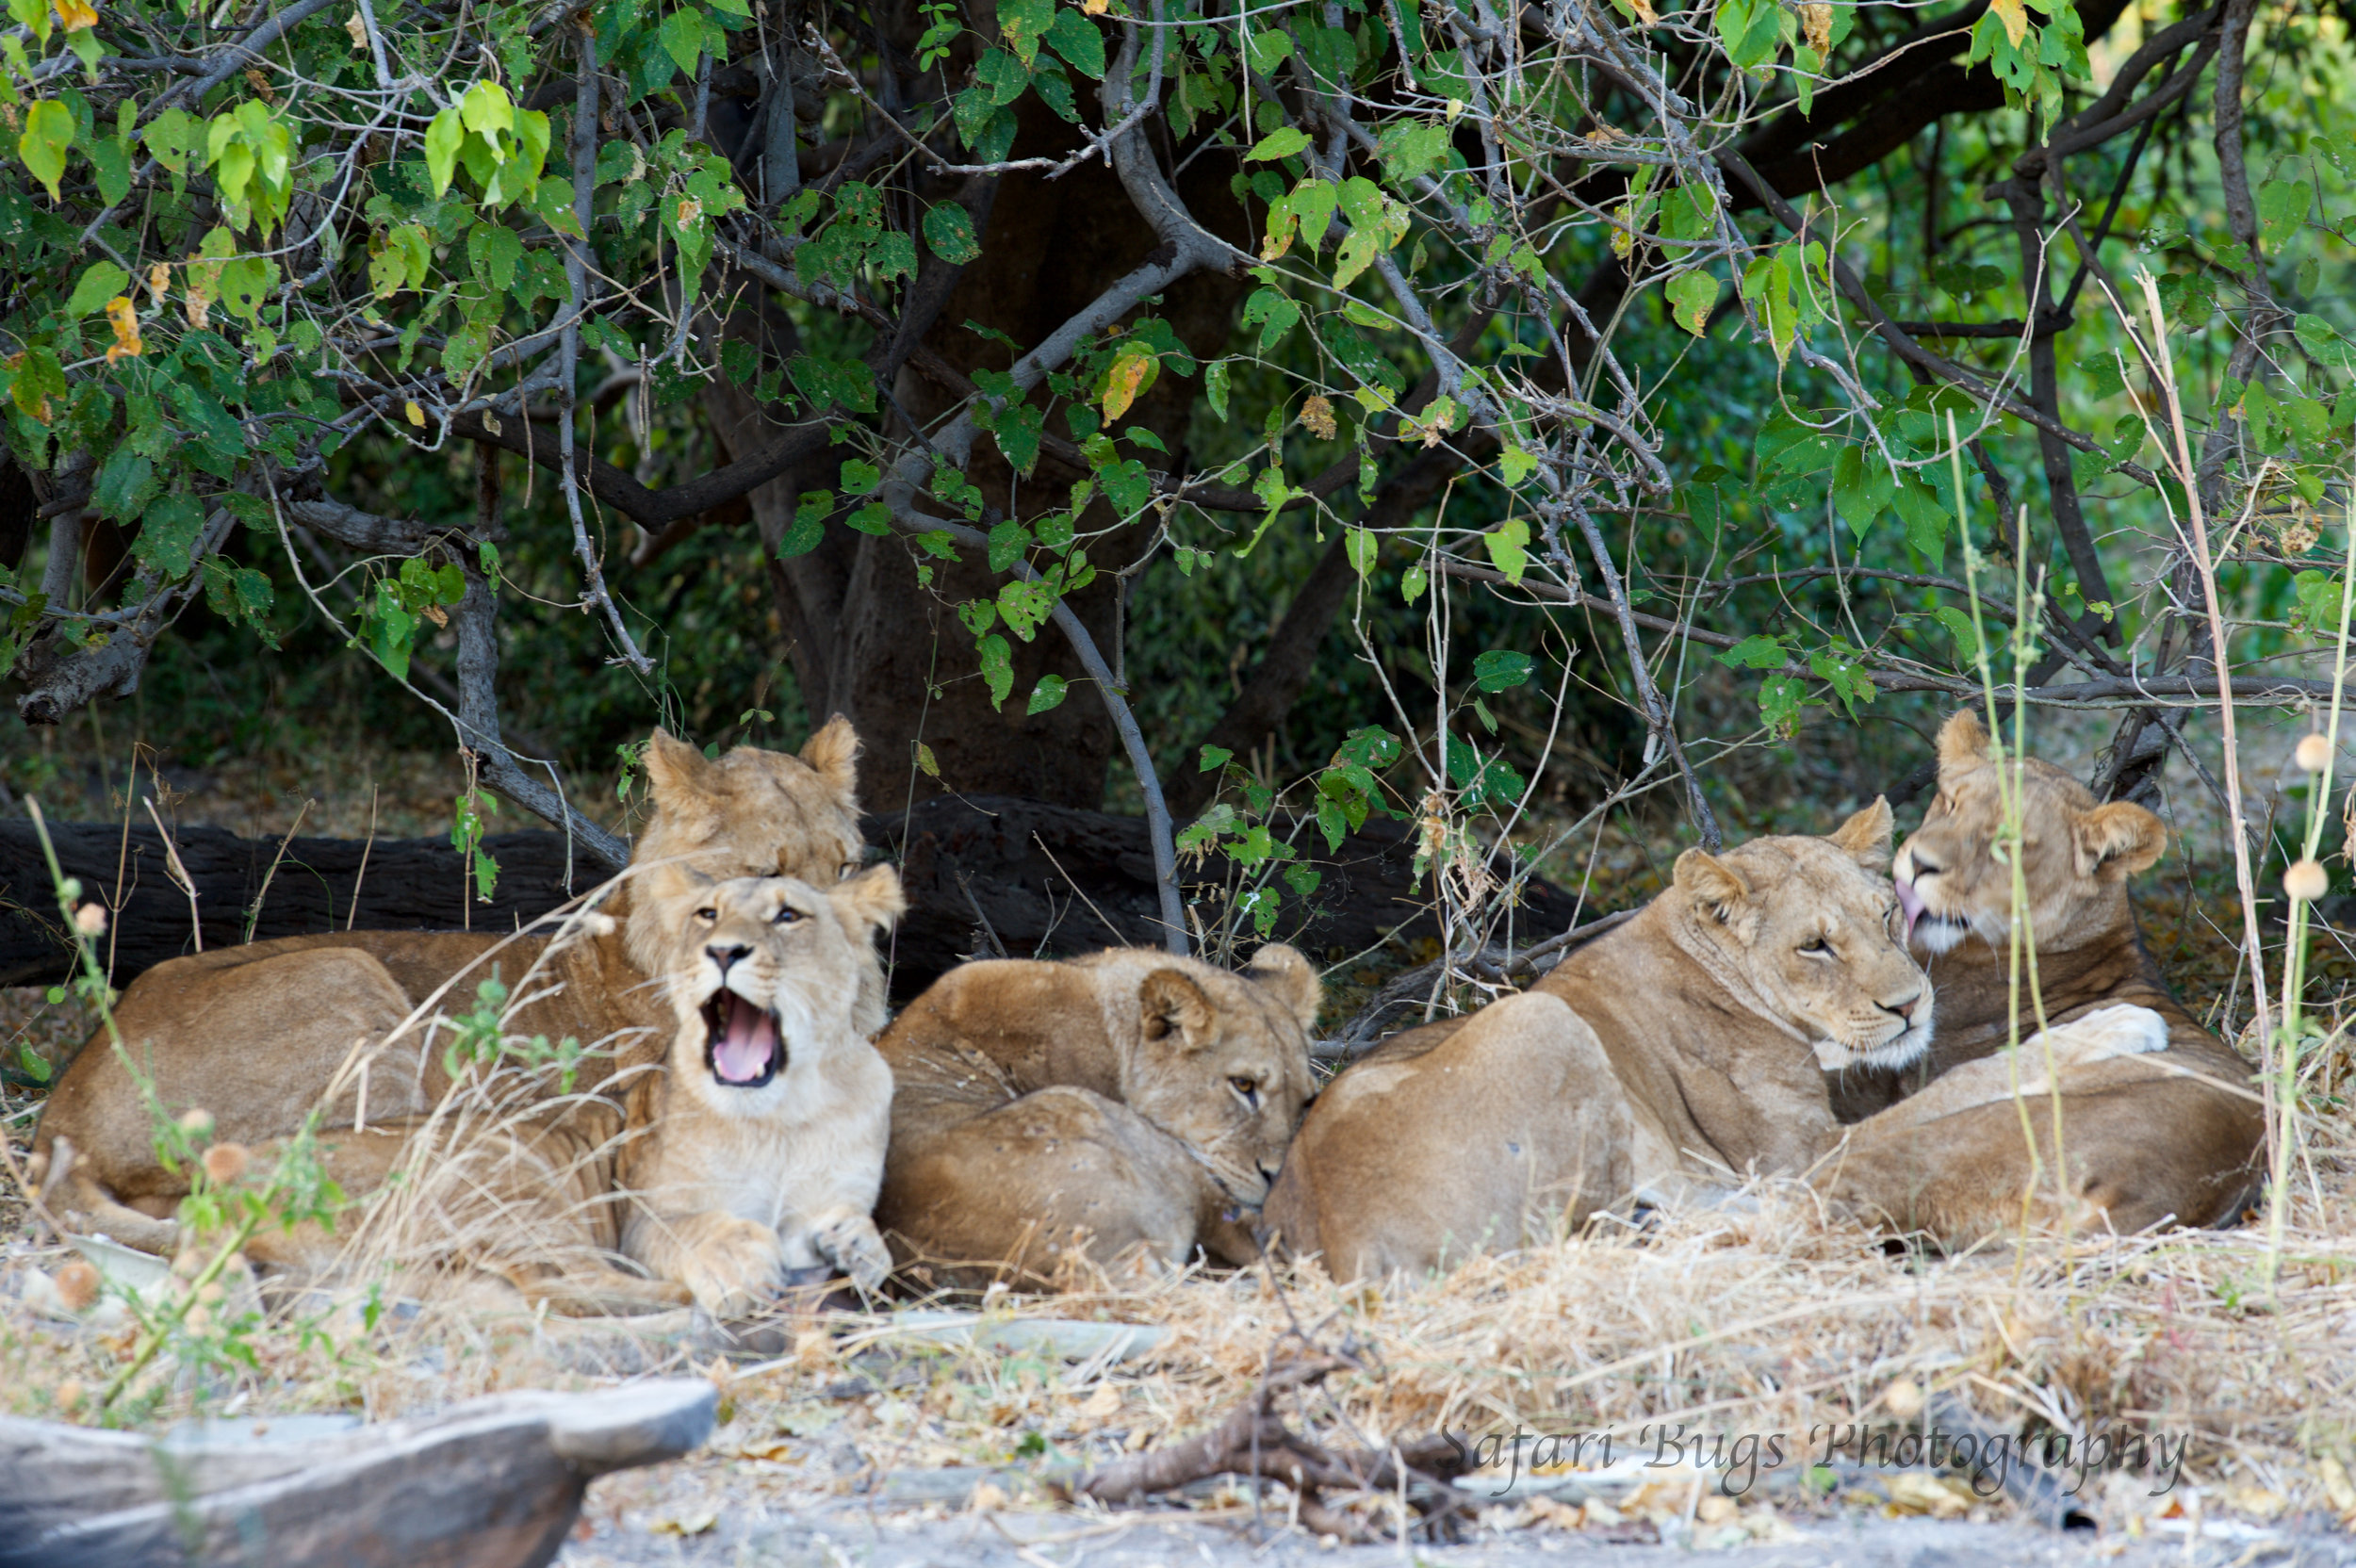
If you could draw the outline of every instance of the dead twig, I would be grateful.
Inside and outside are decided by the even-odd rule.
[[[1323,1501],[1324,1492],[1392,1492],[1401,1494],[1428,1528],[1453,1517],[1465,1504],[1436,1471],[1447,1465],[1445,1445],[1411,1442],[1383,1450],[1328,1449],[1292,1431],[1271,1407],[1279,1395],[1317,1386],[1331,1373],[1352,1364],[1343,1358],[1320,1352],[1271,1366],[1247,1399],[1213,1428],[1177,1444],[1113,1462],[1085,1476],[1073,1493],[1104,1504],[1133,1502],[1225,1474],[1279,1480],[1298,1494],[1300,1521],[1314,1532],[1360,1544],[1382,1538]]]

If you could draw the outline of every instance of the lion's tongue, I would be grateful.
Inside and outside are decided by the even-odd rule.
[[[760,1078],[766,1070],[777,1039],[775,1023],[769,1012],[732,993],[727,993],[724,1034],[713,1046],[712,1058],[716,1075],[725,1082],[747,1083]]]
[[[1906,940],[1910,940],[1913,930],[1926,906],[1909,880],[1901,878],[1893,884],[1903,910]]]

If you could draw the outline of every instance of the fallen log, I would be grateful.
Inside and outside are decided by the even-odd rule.
[[[344,929],[513,931],[601,883],[597,866],[554,832],[499,834],[484,843],[500,869],[491,900],[476,900],[468,863],[443,840],[247,839],[216,827],[182,827],[168,844],[154,825],[51,824],[61,869],[112,911],[98,948],[116,987],[173,956],[261,939]],[[1160,916],[1143,821],[1006,797],[940,797],[863,824],[872,850],[901,864],[910,906],[890,946],[895,999],[905,1000],[965,956],[1066,956],[1118,944],[1160,945]],[[1316,834],[1303,835],[1301,862],[1319,871],[1320,885],[1306,897],[1277,880],[1278,908],[1271,933],[1331,963],[1397,934],[1411,939],[1436,931],[1414,872],[1415,839],[1404,824],[1372,823],[1331,852]],[[57,984],[70,973],[73,950],[59,921],[47,863],[29,820],[0,821],[0,985]],[[1237,868],[1216,855],[1183,873],[1191,915],[1208,931],[1230,920]],[[1516,914],[1518,940],[1553,934],[1568,925],[1576,900],[1548,884],[1532,881]],[[197,891],[193,904],[172,873],[172,848]]]
[[[703,1443],[714,1423],[717,1390],[702,1379],[669,1379],[589,1394],[521,1393],[471,1401],[435,1416],[398,1421],[301,1443],[184,1443],[43,1422],[0,1417],[0,1568],[181,1568],[188,1562],[332,1563],[352,1568],[401,1568],[426,1561],[452,1568],[536,1568],[553,1559],[575,1522],[588,1483],[598,1475],[679,1457]]]

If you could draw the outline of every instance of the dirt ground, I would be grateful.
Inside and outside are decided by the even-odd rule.
[[[1711,1549],[1699,1544],[1612,1544],[1566,1534],[1500,1534],[1457,1545],[1328,1545],[1294,1529],[1253,1533],[1248,1520],[1207,1523],[1153,1512],[1091,1519],[990,1511],[945,1519],[841,1508],[736,1518],[693,1538],[609,1526],[567,1546],[557,1560],[566,1568],[1172,1568],[1194,1562],[1270,1568],[1387,1568],[1413,1563],[1437,1568],[1518,1568],[1531,1564],[1607,1568],[1663,1568],[1693,1561],[1697,1546],[1729,1568],[2077,1568],[2109,1563],[2117,1568],[2338,1568],[2356,1561],[2356,1540],[2269,1531],[2110,1538],[2089,1531],[2050,1532],[2024,1526],[1849,1516],[1829,1520],[1776,1543]]]

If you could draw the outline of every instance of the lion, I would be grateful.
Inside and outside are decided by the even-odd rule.
[[[996,1281],[1047,1286],[1066,1262],[1157,1269],[1186,1265],[1202,1252],[1221,1263],[1249,1262],[1252,1243],[1229,1217],[1262,1203],[1313,1087],[1307,1043],[1322,997],[1318,974],[1294,948],[1268,943],[1238,972],[1149,950],[1113,950],[1065,962],[1002,960],[969,963],[951,971],[908,1005],[877,1043],[897,1083],[889,1160],[875,1216],[903,1265],[922,1280],[978,1287]]]
[[[794,878],[685,878],[695,906],[677,916],[670,956],[658,967],[674,1021],[660,1068],[640,1075],[621,1098],[561,1095],[503,1117],[498,1084],[465,1085],[435,1115],[319,1136],[322,1170],[349,1189],[377,1198],[348,1249],[316,1228],[252,1242],[249,1255],[282,1281],[329,1278],[352,1255],[417,1268],[462,1263],[510,1283],[527,1301],[575,1314],[646,1311],[692,1302],[718,1317],[743,1317],[781,1286],[842,1272],[864,1292],[881,1287],[892,1260],[873,1220],[891,1121],[892,1074],[870,1040],[885,1022],[882,975],[873,941],[906,907],[896,871],[880,865],[825,890]]]
[[[2043,760],[2021,760],[2021,868],[2043,1018],[2059,1033],[2118,1009],[2146,1013],[2147,1049],[2116,1051],[2116,1061],[2058,1060],[2060,1126],[2055,1141],[2053,1084],[2041,1040],[2030,1039],[2016,1055],[2035,1152],[2000,1053],[2011,1032],[2011,870],[1993,851],[2004,818],[1999,775],[1981,722],[1968,710],[1952,716],[1939,732],[1939,792],[1892,866],[1913,951],[1921,955],[1940,996],[1940,1030],[1929,1053],[1906,1071],[1854,1073],[1838,1083],[1837,1108],[1858,1123],[1818,1184],[1855,1211],[1955,1247],[2018,1226],[2034,1180],[2036,1220],[2063,1227],[2138,1231],[2168,1221],[2202,1227],[2233,1220],[2256,1184],[2265,1125],[2250,1066],[2198,1022],[2173,997],[2136,928],[2126,883],[2161,858],[2168,835],[2156,815],[2131,802],[2098,803],[2077,780]],[[1976,1074],[2002,1092],[1967,1094],[1952,1105],[1930,1098],[1959,1073]],[[2021,1009],[2026,1033],[2037,1021],[2023,965]]]
[[[1336,1281],[1434,1271],[1485,1249],[1513,1249],[1647,1200],[1693,1196],[1746,1173],[1804,1172],[1837,1135],[1824,1070],[1912,1063],[1932,1041],[1934,988],[1905,945],[1900,906],[1879,873],[1889,862],[1892,813],[1879,799],[1827,837],[1763,837],[1718,856],[1690,848],[1676,862],[1671,886],[1625,923],[1575,950],[1532,988],[1460,1019],[1404,1032],[1338,1075],[1310,1108],[1262,1217],[1274,1243],[1299,1255],[1319,1254]]]
[[[374,931],[286,938],[170,960],[141,974],[126,990],[114,1014],[126,1050],[166,1114],[205,1107],[222,1138],[248,1144],[292,1134],[317,1106],[324,1126],[348,1127],[427,1112],[447,1086],[434,1014],[491,974],[526,978],[504,1022],[508,1031],[598,1044],[615,1074],[641,1070],[661,1054],[669,1020],[650,975],[664,954],[688,870],[713,875],[787,874],[822,886],[850,874],[864,855],[856,798],[856,734],[840,715],[812,734],[798,757],[743,746],[714,760],[656,729],[645,756],[655,812],[636,842],[631,872],[605,897],[603,911],[577,919],[556,936]],[[69,1223],[160,1254],[175,1245],[172,1216],[188,1184],[156,1156],[146,1093],[101,1028],[57,1081],[36,1132],[32,1179]]]

